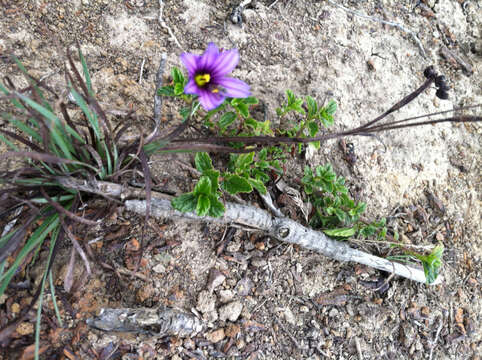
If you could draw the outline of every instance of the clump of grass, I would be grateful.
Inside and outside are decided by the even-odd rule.
[[[73,222],[95,227],[101,214],[79,215],[79,208],[94,196],[78,189],[66,188],[59,179],[72,176],[86,181],[97,180],[119,181],[127,173],[136,167],[140,167],[149,181],[147,158],[142,147],[142,138],[130,144],[119,145],[122,134],[133,124],[129,119],[132,114],[127,115],[124,124],[113,129],[106,115],[96,99],[86,61],[79,48],[78,55],[82,68],[82,75],[76,67],[70,53],[66,55],[71,69],[65,68],[65,76],[71,102],[64,100],[43,82],[30,75],[18,59],[12,57],[30,85],[18,90],[8,76],[0,86],[0,90],[3,95],[0,100],[9,102],[14,107],[13,111],[0,113],[4,123],[0,125],[0,141],[7,145],[8,151],[0,155],[0,160],[19,158],[25,165],[12,171],[4,170],[0,173],[0,225],[5,229],[0,237],[0,297],[4,294],[21,267],[43,248],[48,248],[48,257],[41,283],[30,305],[23,312],[23,316],[39,301],[35,340],[35,353],[37,359],[39,350],[39,334],[43,295],[48,277],[57,314],[51,270],[59,245],[65,241],[77,242],[69,227]],[[72,110],[81,112],[75,121],[71,116]],[[148,193],[150,182],[146,180]]]

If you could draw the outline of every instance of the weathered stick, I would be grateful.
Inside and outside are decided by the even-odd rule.
[[[219,218],[201,217],[193,213],[183,213],[173,209],[170,202],[171,196],[160,193],[153,192],[151,215],[157,218],[176,218],[197,221],[205,221],[223,224],[237,224],[256,229],[264,232],[280,241],[291,243],[320,253],[330,258],[340,261],[351,261],[366,265],[377,269],[398,275],[417,282],[426,283],[425,272],[421,269],[391,261],[349,247],[346,243],[330,239],[324,233],[307,228],[292,220],[284,217],[274,217],[264,210],[255,207],[226,202],[224,216]],[[144,189],[132,188],[109,182],[93,180],[91,181],[81,180],[71,177],[59,177],[55,179],[66,188],[102,195],[108,197],[121,199],[128,210],[141,214],[145,214],[146,208],[146,200],[138,200],[145,197]],[[442,280],[441,274],[432,285],[439,284]]]
[[[384,259],[349,247],[346,243],[333,240],[327,237],[324,233],[307,228],[289,218],[274,217],[264,210],[253,207],[231,203],[226,203],[224,216],[219,218],[201,217],[193,213],[182,213],[172,208],[170,201],[162,199],[152,199],[151,215],[158,218],[175,218],[200,221],[206,221],[224,224],[238,224],[254,228],[264,232],[280,241],[291,243],[320,253],[330,258],[340,261],[351,261],[366,265],[377,269],[398,275],[417,282],[426,283],[425,275],[423,270]],[[145,213],[147,203],[143,200],[126,200],[125,205],[128,210],[141,214]],[[438,284],[442,281],[440,275],[432,285]]]
[[[148,308],[130,309],[132,308],[102,308],[98,316],[93,318],[87,319],[87,324],[92,327],[108,332],[113,331],[143,333],[152,336],[164,337],[168,336],[191,337],[203,330],[203,323],[193,315],[188,313],[167,307],[161,306],[161,307],[152,309]]]

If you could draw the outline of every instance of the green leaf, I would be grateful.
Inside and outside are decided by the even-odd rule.
[[[414,254],[418,259],[422,261],[423,266],[426,279],[428,284],[430,284],[434,282],[438,276],[442,262],[442,258],[444,247],[443,245],[437,245],[429,255],[422,255]]]
[[[187,193],[179,196],[171,200],[171,203],[174,209],[175,209],[182,212],[193,212],[196,210],[197,202],[197,197],[192,193]]]
[[[236,115],[234,112],[225,112],[221,117],[218,122],[220,128],[224,130],[235,121],[237,116]]]
[[[218,190],[219,186],[219,178],[220,172],[217,170],[206,170],[203,172],[203,176],[208,176],[211,182],[211,194],[216,194]]]
[[[219,201],[216,197],[211,195],[209,198],[211,206],[210,206],[209,210],[208,215],[212,217],[222,217],[225,211],[225,208],[222,202]]]
[[[84,76],[88,92],[90,96],[94,96],[95,95],[93,91],[91,80],[89,72],[87,63],[85,58],[79,47],[78,52],[79,57],[82,65],[83,71]]]
[[[253,152],[246,154],[242,154],[237,157],[235,164],[235,168],[238,169],[244,169],[248,167],[253,161],[255,152]]]
[[[184,93],[184,84],[182,83],[175,83],[174,88],[174,93],[177,97],[178,96]]]
[[[307,96],[306,99],[306,103],[308,111],[308,119],[311,119],[315,117],[318,111],[318,107],[316,102],[311,96]]]
[[[257,98],[249,96],[249,97],[244,98],[243,101],[246,104],[251,105],[255,105],[259,103],[259,100]]]
[[[206,195],[202,194],[200,195],[199,195],[196,208],[196,214],[199,216],[203,216],[207,215],[211,204],[210,201],[209,197]]]
[[[315,137],[319,130],[318,125],[315,121],[308,122],[308,126],[310,137]]]
[[[191,109],[188,107],[183,107],[185,108],[181,108],[179,111],[180,114],[183,119],[183,121],[186,121],[188,118],[191,112]]]
[[[195,165],[197,170],[202,173],[207,170],[213,169],[212,161],[208,153],[204,152],[198,152],[195,156]]]
[[[247,104],[243,103],[239,103],[236,107],[236,108],[239,112],[244,118],[248,118],[249,116],[249,108]]]
[[[244,178],[238,175],[229,175],[224,178],[224,180],[222,183],[222,188],[229,193],[233,195],[239,193],[247,193],[251,192],[253,188],[252,187],[248,181]]]
[[[252,178],[248,178],[247,180],[251,186],[262,194],[264,195],[267,194],[267,190],[265,186],[261,180],[254,179]]]
[[[158,95],[163,96],[174,96],[176,95],[174,91],[174,86],[170,85],[168,86],[164,86],[158,89],[157,91]]]
[[[351,237],[355,235],[356,233],[356,229],[353,227],[349,228],[345,228],[331,229],[323,230],[324,233],[329,236],[338,237]]]
[[[183,74],[177,67],[173,67],[171,72],[173,80],[175,84],[180,84],[184,85],[184,83],[185,79]]]
[[[335,101],[331,99],[325,108],[326,113],[329,115],[333,116],[337,109],[337,105]]]
[[[207,195],[211,194],[212,186],[210,178],[207,176],[202,176],[199,180],[195,187],[193,192],[196,196],[202,194]]]
[[[2,296],[6,288],[22,262],[25,257],[45,239],[48,235],[59,223],[59,215],[56,213],[45,219],[43,223],[39,226],[29,238],[16,257],[12,265],[10,266],[8,271],[3,274],[0,278],[0,297]]]

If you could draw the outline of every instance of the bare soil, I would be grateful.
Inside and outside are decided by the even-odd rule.
[[[346,177],[353,196],[368,203],[367,220],[391,216],[390,225],[399,231],[403,242],[415,244],[445,244],[443,283],[435,288],[394,277],[384,289],[378,289],[388,275],[349,263],[338,263],[317,254],[238,229],[221,256],[215,253],[226,229],[208,224],[158,222],[146,233],[145,252],[138,255],[143,219],[118,208],[100,229],[82,229],[82,242],[96,258],[93,275],[86,280],[82,262],[77,259],[75,284],[71,293],[61,292],[70,252],[67,244],[55,267],[55,281],[66,328],[57,328],[50,295],[46,296],[41,338],[43,359],[187,359],[200,358],[297,359],[480,359],[482,344],[481,253],[481,198],[480,125],[445,125],[387,132],[379,140],[367,137],[346,139],[354,144],[358,161],[350,167],[335,141],[324,144],[320,150],[287,163],[284,181],[296,188],[305,163],[314,166],[331,162],[337,173]],[[163,17],[176,39],[159,23],[159,2],[139,0],[12,1],[0,0],[0,76],[8,75],[20,86],[23,80],[7,56],[13,52],[35,76],[51,75],[50,84],[60,90],[64,83],[62,70],[66,48],[78,40],[88,61],[98,98],[107,108],[135,109],[141,117],[152,116],[156,72],[162,52],[168,53],[167,73],[172,66],[182,67],[178,56],[184,51],[201,53],[211,40],[222,48],[238,48],[242,59],[233,74],[251,85],[254,95],[268,105],[268,116],[273,119],[286,89],[321,100],[334,98],[339,105],[334,130],[354,127],[378,115],[422,83],[424,67],[432,64],[447,77],[452,88],[449,101],[438,100],[432,88],[389,121],[482,102],[482,6],[476,1],[425,0],[418,6],[413,1],[338,1],[346,7],[361,13],[399,23],[416,34],[426,53],[425,58],[415,40],[404,30],[362,18],[324,1],[254,0],[242,13],[242,24],[233,24],[228,18],[237,2],[208,0],[164,0]],[[101,332],[88,327],[84,322],[102,307],[155,307],[161,305],[196,311],[206,323],[206,330],[192,339],[152,337]],[[153,157],[152,164],[154,175],[172,192],[190,191],[194,176],[175,162],[192,163],[192,156]],[[30,358],[35,316],[18,327],[9,348],[0,348],[0,359]],[[28,289],[0,299],[0,314],[11,320],[35,290]],[[166,129],[180,121],[173,103],[165,103],[162,120]],[[441,55],[445,46],[472,67],[469,73],[455,60]],[[361,247],[385,257],[390,248],[357,243]],[[225,279],[211,290],[209,274],[217,269]],[[25,273],[36,285],[41,268]],[[137,276],[132,276],[137,256],[142,256]],[[147,133],[152,123],[139,121]],[[125,272],[108,270],[102,263]]]

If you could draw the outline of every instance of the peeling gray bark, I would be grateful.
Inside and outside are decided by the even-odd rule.
[[[219,218],[201,217],[193,213],[182,213],[172,208],[170,201],[162,199],[152,199],[151,216],[158,218],[174,218],[196,221],[204,221],[222,224],[237,224],[257,229],[281,241],[293,244],[318,252],[330,258],[340,261],[350,261],[362,264],[406,278],[417,282],[426,283],[425,273],[422,269],[390,261],[352,248],[343,242],[332,240],[323,233],[307,228],[289,218],[274,217],[264,210],[249,206],[230,203],[225,204],[226,210],[224,216]],[[146,202],[142,200],[126,200],[125,205],[127,210],[141,214],[145,214]],[[432,285],[441,283],[440,275]]]
[[[163,337],[168,336],[190,337],[194,336],[203,330],[203,325],[201,321],[193,315],[185,312],[174,309],[161,306],[155,309],[143,308],[134,309],[130,308],[102,308],[98,316],[86,320],[88,325],[100,330],[109,332],[113,331],[142,333],[151,336]]]

